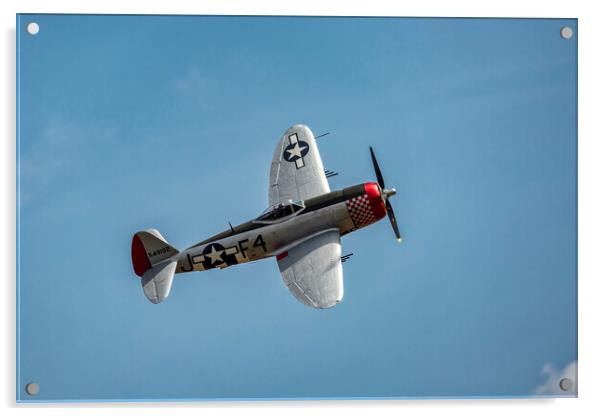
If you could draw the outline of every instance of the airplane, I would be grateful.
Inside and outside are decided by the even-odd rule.
[[[292,125],[279,140],[272,158],[269,180],[269,208],[256,218],[219,233],[196,244],[181,252],[169,244],[159,231],[152,229],[137,232],[132,238],[131,253],[134,272],[140,277],[145,295],[155,305],[168,298],[175,274],[227,267],[271,257],[275,257],[284,283],[293,296],[302,303],[313,308],[330,308],[341,302],[344,293],[342,263],[350,257],[341,255],[341,237],[378,221],[387,214],[397,240],[401,242],[398,226],[389,198],[397,193],[394,188],[387,189],[372,147],[370,151],[377,182],[367,182],[331,192],[314,135],[306,125]]]

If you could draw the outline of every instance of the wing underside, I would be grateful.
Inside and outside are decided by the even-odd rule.
[[[288,200],[303,200],[329,192],[330,190],[314,135],[308,127],[303,125],[295,125],[288,129],[277,144],[272,160],[270,172],[269,205],[272,206]]]
[[[338,229],[331,229],[314,236],[300,243],[278,257],[278,265],[284,282],[288,289],[298,300],[307,305],[316,308],[329,308],[340,302],[343,296],[343,274],[342,270],[340,236]]]

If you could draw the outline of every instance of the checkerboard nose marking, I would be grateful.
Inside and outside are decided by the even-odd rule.
[[[360,228],[368,225],[376,221],[376,218],[371,207],[369,199],[367,194],[363,194],[363,195],[356,197],[350,199],[346,201],[346,205],[347,209],[356,228]]]

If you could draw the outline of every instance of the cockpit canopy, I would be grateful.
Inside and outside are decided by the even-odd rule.
[[[274,221],[294,214],[300,211],[305,208],[303,201],[290,201],[283,202],[273,206],[264,211],[256,220],[259,221]]]

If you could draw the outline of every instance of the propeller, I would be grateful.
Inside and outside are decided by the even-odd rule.
[[[374,169],[376,175],[377,181],[381,189],[381,196],[385,205],[387,214],[396,237],[398,242],[402,241],[399,230],[395,215],[392,207],[389,201],[389,197],[396,194],[395,188],[387,189],[385,187],[384,179],[376,158],[373,148],[370,146],[371,157]]]

